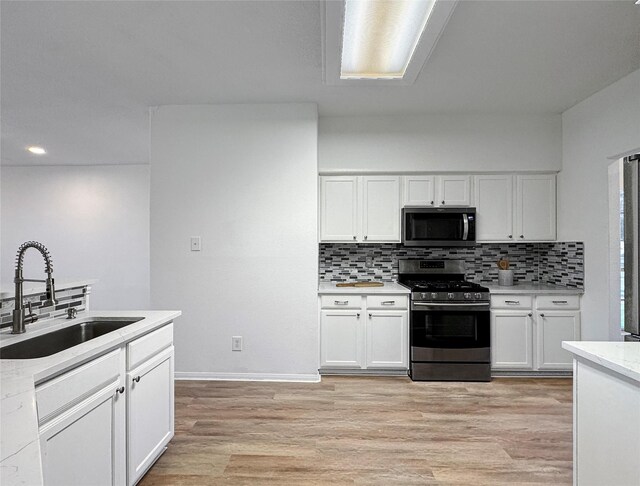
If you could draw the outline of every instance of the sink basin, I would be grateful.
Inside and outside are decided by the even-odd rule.
[[[4,347],[0,348],[0,359],[30,359],[44,357],[54,354],[124,327],[143,319],[143,317],[133,317],[129,318],[117,318],[103,319],[97,318],[74,325],[66,328],[41,335]]]

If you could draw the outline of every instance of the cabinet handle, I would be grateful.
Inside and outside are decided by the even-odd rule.
[[[340,305],[345,306],[343,305],[348,305],[348,301],[336,301],[338,300],[334,301],[334,305]]]
[[[445,204],[445,200],[442,200],[442,204],[444,205]]]
[[[434,201],[432,200],[430,204],[433,205],[434,205]]]
[[[532,313],[528,313],[528,317],[532,318],[531,317],[534,315]]]
[[[509,236],[508,234],[508,238],[511,239],[513,238],[513,235],[510,234]]]
[[[369,313],[369,317],[371,320],[372,316],[372,313]]]
[[[568,304],[568,301],[564,300],[553,300],[552,302],[553,304],[564,305]]]
[[[360,318],[360,313],[356,313],[356,317],[359,318]]]
[[[357,239],[356,236],[353,236],[353,240],[355,241]]]
[[[541,312],[540,317],[544,318],[546,316],[544,315],[546,314],[542,313]]]
[[[395,303],[395,301],[393,300],[389,301],[385,301],[381,302],[381,305],[394,305]]]
[[[507,300],[504,302],[508,305],[519,305],[520,303],[520,301],[508,300]]]
[[[524,235],[520,235],[520,238],[524,238]]]
[[[125,392],[125,388],[124,386],[120,386],[122,387],[116,388],[116,395],[119,394],[123,394]]]
[[[141,378],[141,376],[137,375],[139,376],[137,376],[133,378],[133,382],[137,382],[136,383],[140,382]]]
[[[364,240],[367,240],[368,236],[365,235],[364,238]]]

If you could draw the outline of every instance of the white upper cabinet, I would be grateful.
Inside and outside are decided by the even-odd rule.
[[[392,242],[400,240],[400,202],[399,197],[400,191],[399,178],[392,176],[367,176],[362,178],[363,192],[363,219],[362,232],[364,241]]]
[[[516,176],[516,229],[515,236],[518,241],[545,240],[556,240],[556,176],[552,174],[543,174],[541,175],[526,175]]]
[[[413,176],[403,176],[403,206],[417,206],[419,207],[430,206],[435,206],[435,176],[430,176],[417,175]]]
[[[474,178],[476,216],[476,240],[481,241],[513,241],[513,175],[479,175]]]
[[[425,207],[470,206],[471,202],[471,176],[465,175],[412,175],[403,177],[403,205],[410,207]]]
[[[464,175],[445,175],[437,177],[438,189],[436,202],[438,206],[469,206],[471,199],[471,177]]]
[[[322,176],[320,187],[320,240],[328,242],[400,242],[400,176]]]
[[[475,205],[477,210],[476,241],[552,241],[556,239],[556,174],[520,175],[516,176],[504,174],[499,175],[479,175],[474,177],[475,195]]]
[[[321,241],[356,241],[358,237],[358,176],[333,176],[331,177],[321,177],[320,199],[321,237]]]

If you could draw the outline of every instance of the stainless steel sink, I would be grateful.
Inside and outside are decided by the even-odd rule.
[[[31,359],[49,356],[106,334],[142,320],[144,317],[132,317],[128,318],[96,318],[72,326],[35,337],[4,347],[0,348],[0,359]]]

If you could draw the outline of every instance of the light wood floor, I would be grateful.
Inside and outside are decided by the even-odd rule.
[[[572,383],[570,379],[495,379],[490,383],[415,383],[404,377],[323,377],[321,384],[176,381],[176,434],[167,451],[141,482],[142,486],[162,485],[275,484],[282,485],[337,484],[459,485],[572,484]]]

